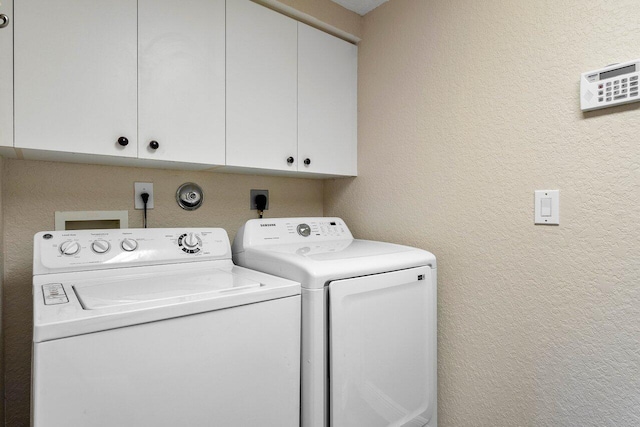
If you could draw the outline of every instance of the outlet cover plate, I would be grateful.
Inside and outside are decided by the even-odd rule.
[[[135,209],[144,209],[144,204],[140,195],[145,192],[149,194],[149,199],[147,205],[147,209],[154,209],[154,202],[153,183],[134,182],[134,205]]]
[[[251,189],[250,192],[250,210],[257,210],[257,207],[255,202],[255,198],[256,196],[261,194],[266,196],[267,200],[266,207],[265,205],[265,210],[269,210],[269,190],[259,190]]]

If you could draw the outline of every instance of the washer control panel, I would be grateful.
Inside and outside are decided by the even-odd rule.
[[[284,218],[249,220],[239,231],[235,240],[244,239],[244,247],[261,244],[313,242],[339,240],[352,240],[353,236],[343,220],[336,218],[315,217],[311,218]]]
[[[96,269],[183,262],[198,260],[232,259],[227,232],[219,228],[200,228],[198,229],[133,229],[54,231],[37,233],[34,238],[34,274],[46,272],[86,269]],[[42,271],[35,271],[37,265]]]

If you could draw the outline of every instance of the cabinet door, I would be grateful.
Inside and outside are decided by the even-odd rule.
[[[136,87],[137,81],[136,0],[87,1],[83,0],[29,0],[15,3],[14,8],[17,17],[15,28],[15,147],[69,152],[132,157],[137,156],[137,122]],[[119,137],[127,138],[128,145],[118,144]]]
[[[139,141],[138,154],[140,158],[207,164],[225,164],[225,0],[190,0],[178,1],[139,0]]]
[[[299,170],[308,172],[355,176],[357,172],[357,46],[303,24],[299,22],[298,47],[298,134]],[[305,159],[309,159],[309,165],[305,164]]]
[[[279,170],[296,170],[297,159],[297,25],[296,21],[247,0],[235,0],[227,2],[227,132],[226,165]],[[289,157],[293,158],[293,163],[286,162]]]
[[[0,3],[0,15],[3,15],[0,24],[5,26],[0,29],[0,53],[3,57],[0,64],[0,147],[13,147],[13,43],[13,27],[12,0],[6,0]]]

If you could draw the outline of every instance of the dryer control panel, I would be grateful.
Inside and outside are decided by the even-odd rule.
[[[342,219],[333,217],[308,217],[304,218],[283,218],[250,220],[239,230],[235,241],[247,239],[244,243],[245,247],[263,244],[285,243],[316,242],[338,240],[353,240],[352,234]]]
[[[209,228],[165,229],[152,229],[77,230],[69,231],[53,231],[37,233],[34,238],[34,274],[68,271],[91,270],[137,266],[210,260],[231,259],[229,239],[225,230],[218,228]]]

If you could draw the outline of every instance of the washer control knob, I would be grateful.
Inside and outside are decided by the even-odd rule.
[[[298,234],[304,237],[308,237],[310,235],[311,231],[311,229],[309,225],[304,223],[303,224],[299,224],[297,227],[297,230]]]
[[[202,241],[200,237],[195,233],[185,233],[179,236],[178,241],[178,245],[183,252],[191,254],[196,254],[201,251]]]
[[[183,245],[187,248],[189,249],[193,249],[199,246],[200,242],[197,235],[193,233],[188,233],[188,234],[182,241]]]
[[[92,243],[91,247],[94,252],[98,254],[103,254],[109,251],[110,247],[110,243],[104,240],[97,240]]]
[[[124,251],[131,252],[136,250],[138,246],[137,240],[129,238],[125,238],[121,243],[121,246]]]
[[[70,241],[65,241],[60,245],[59,249],[61,254],[67,256],[72,256],[78,254],[80,250],[80,245],[78,242]]]

